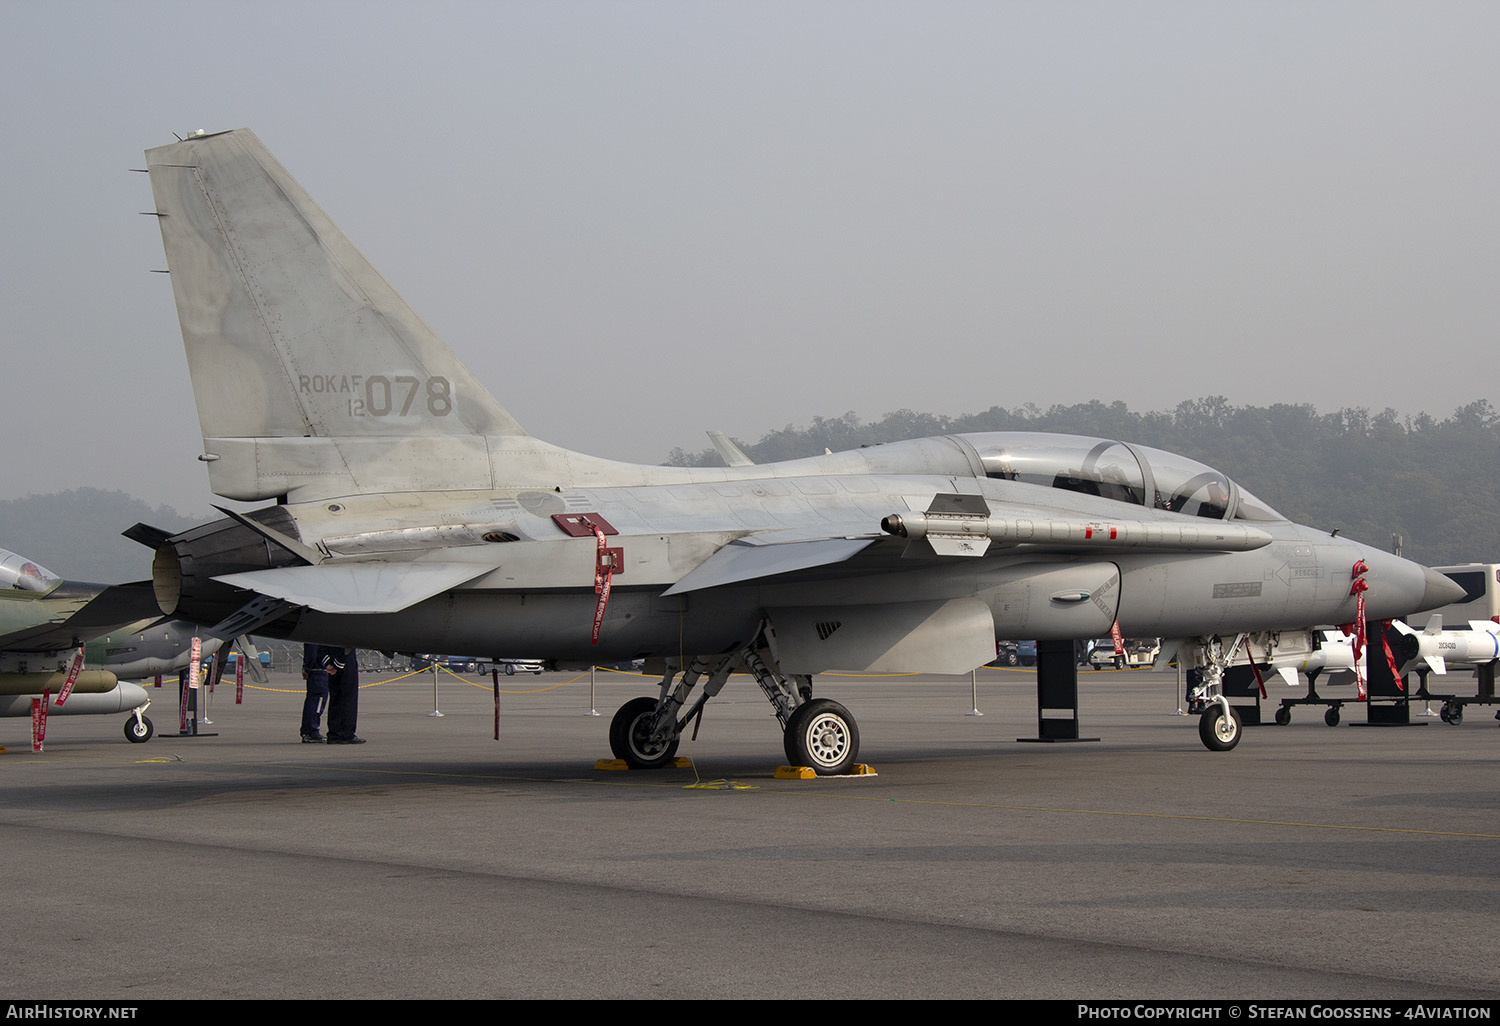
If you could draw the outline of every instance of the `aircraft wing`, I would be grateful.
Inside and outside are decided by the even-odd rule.
[[[104,586],[67,581],[44,598],[44,603],[61,605],[56,615],[47,621],[0,636],[0,648],[19,651],[58,651],[128,625],[160,615],[151,582],[147,581],[120,585]]]
[[[393,613],[489,573],[494,567],[470,562],[392,562],[373,560],[325,563],[318,566],[294,566],[217,576],[217,581],[327,613]]]

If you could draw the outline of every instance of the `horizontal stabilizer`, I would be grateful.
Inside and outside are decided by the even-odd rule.
[[[96,592],[69,615],[9,633],[0,638],[0,644],[10,650],[34,652],[58,651],[121,628],[161,616],[150,581],[104,587],[76,582],[66,582],[50,594],[51,599],[66,599],[65,590]]]
[[[219,576],[217,581],[327,613],[375,614],[397,612],[490,572],[494,568],[483,564],[442,562],[390,562],[373,560],[269,569]]]
[[[92,631],[89,637],[138,621],[158,617],[160,613],[152,583],[148,580],[108,586],[65,622],[65,626],[77,630]]]
[[[144,546],[154,551],[171,537],[173,533],[144,523],[139,522],[122,532],[123,536]]]

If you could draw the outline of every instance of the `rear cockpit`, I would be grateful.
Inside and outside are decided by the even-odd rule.
[[[1287,519],[1222,473],[1178,454],[1113,440],[1033,432],[999,432],[958,436],[976,449],[987,477],[1072,491],[1145,507],[1219,520],[1276,521]]]

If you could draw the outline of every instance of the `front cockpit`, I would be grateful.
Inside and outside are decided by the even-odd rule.
[[[959,436],[977,451],[987,477],[1073,491],[1144,507],[1218,520],[1279,521],[1287,519],[1221,472],[1183,456],[1153,448],[1113,440],[1035,432],[998,432]]]
[[[45,594],[53,590],[60,582],[60,578],[36,563],[8,550],[0,549],[0,591],[14,591]]]

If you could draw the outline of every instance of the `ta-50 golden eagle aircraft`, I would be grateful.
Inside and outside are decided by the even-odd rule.
[[[222,638],[249,632],[402,651],[450,651],[581,663],[655,657],[668,663],[658,696],[626,703],[609,730],[614,752],[638,768],[667,763],[683,727],[737,666],[754,674],[774,707],[791,761],[831,774],[852,765],[859,742],[849,710],[812,694],[811,675],[830,670],[963,673],[994,658],[996,640],[1100,637],[1117,622],[1124,635],[1192,639],[1210,697],[1201,731],[1210,748],[1231,748],[1240,736],[1237,717],[1215,687],[1229,655],[1219,636],[1352,621],[1351,566],[1368,564],[1368,616],[1380,619],[1450,602],[1457,589],[1448,579],[1372,547],[1289,522],[1222,473],[1178,455],[1115,441],[1040,434],[971,434],[918,439],[788,462],[709,469],[630,465],[570,452],[528,435],[403,301],[250,131],[196,134],[146,155],[199,414],[210,484],[218,496],[273,504],[159,540],[153,570],[162,612],[208,624]]]

